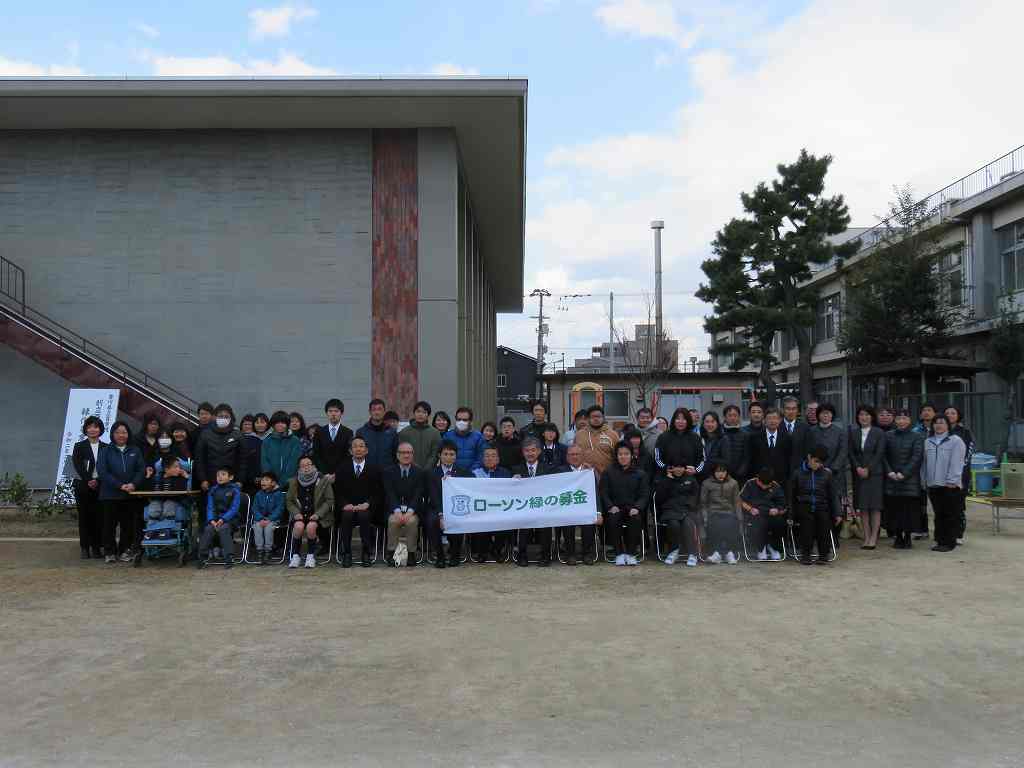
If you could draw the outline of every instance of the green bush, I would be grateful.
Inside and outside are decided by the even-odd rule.
[[[23,512],[30,512],[32,508],[32,491],[23,475],[16,472],[13,477],[5,473],[0,484],[0,501],[13,505]]]

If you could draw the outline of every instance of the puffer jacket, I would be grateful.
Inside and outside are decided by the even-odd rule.
[[[710,435],[702,428],[700,432],[703,460],[703,465],[698,474],[699,481],[703,482],[712,475],[713,466],[717,463],[726,462],[724,433],[720,429]]]
[[[631,509],[636,509],[642,512],[646,509],[649,499],[649,483],[646,473],[639,469],[631,468],[624,470],[616,464],[610,467],[601,477],[599,487],[599,494],[602,501],[602,510],[606,512],[613,507],[618,507],[620,511],[624,513]]]
[[[740,520],[742,517],[742,509],[740,503],[740,491],[738,483],[730,476],[723,483],[713,476],[703,482],[701,486],[699,507],[703,514],[705,521],[712,515],[717,514],[735,515]]]
[[[741,482],[747,477],[749,471],[750,433],[746,432],[740,427],[723,427],[722,457],[729,469],[730,476]]]
[[[481,433],[475,430],[471,430],[465,433],[460,433],[453,428],[444,434],[444,440],[454,443],[457,449],[455,465],[462,469],[472,472],[482,466],[483,454],[487,444]]]
[[[225,466],[230,468],[235,479],[245,475],[245,449],[240,431],[234,427],[233,421],[223,430],[214,426],[201,430],[195,446],[194,459],[195,479],[193,485],[197,486],[207,481],[212,487],[216,482],[216,471]]]
[[[813,509],[827,508],[829,512],[829,518],[834,518],[841,515],[841,507],[839,497],[835,486],[833,473],[824,466],[812,472],[805,461],[798,470],[790,477],[788,498],[790,511],[794,510],[799,505],[808,505]]]
[[[356,431],[356,436],[362,438],[366,443],[368,451],[366,459],[367,463],[374,465],[382,470],[397,463],[397,451],[398,437],[395,430],[387,427],[383,422],[378,426],[368,421]]]
[[[214,484],[207,495],[207,502],[206,517],[207,523],[219,519],[237,526],[243,522],[239,518],[239,514],[241,495],[241,487],[236,481],[223,484]]]
[[[277,476],[277,480],[280,487],[286,487],[297,472],[299,462],[302,457],[302,447],[301,442],[296,436],[285,433],[281,434],[274,432],[262,442],[261,453],[261,463],[262,471],[273,471]]]
[[[904,430],[894,429],[885,434],[885,494],[889,496],[906,497],[916,497],[920,495],[921,486],[920,471],[923,454],[925,436],[910,429]],[[902,480],[894,480],[888,477],[888,472],[897,472],[904,476]]]

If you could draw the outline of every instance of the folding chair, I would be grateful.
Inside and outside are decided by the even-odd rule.
[[[600,530],[601,526],[594,525],[593,544],[593,562],[596,563],[601,559],[601,549]],[[567,564],[558,541],[558,534],[561,528],[554,528],[554,545],[555,551],[558,561],[562,564]],[[583,534],[581,529],[579,542],[581,555],[581,562],[586,560],[582,558],[583,548]],[[571,530],[571,534],[574,538],[574,551],[575,545],[576,528],[582,528],[585,526],[573,526]]]
[[[652,504],[654,523],[654,530],[657,559],[661,562],[665,562],[668,552],[663,552],[661,545],[661,535],[662,529],[667,529],[667,524],[660,521],[657,503],[657,494],[652,495]],[[703,541],[701,535],[701,531],[699,526],[695,526],[698,549],[698,559],[703,562]],[[685,559],[681,561],[685,564]]]
[[[247,493],[241,492],[237,519],[244,520],[243,525],[236,528],[232,531],[232,551],[231,560],[234,565],[245,563],[245,558],[251,522],[251,498]],[[224,565],[226,561],[223,556],[216,558],[211,557],[207,562],[212,565]],[[238,537],[241,532],[241,538]],[[205,521],[203,527],[205,528]]]
[[[781,539],[781,547],[782,545],[781,558],[778,560],[771,560],[770,558],[763,560],[759,560],[754,552],[753,558],[749,551],[746,533],[748,528],[746,516],[743,523],[740,526],[741,539],[743,550],[743,557],[747,562],[760,564],[767,563],[780,563],[785,562],[788,556],[786,545],[786,537],[784,533]],[[791,531],[792,523],[791,518],[788,522]]]
[[[386,538],[386,528],[381,528],[371,523],[373,530],[373,548],[371,556],[371,565],[383,560],[384,539]],[[338,528],[340,523],[336,520],[334,525],[331,530],[331,549],[328,554],[328,561],[332,558],[331,552],[336,563],[340,565],[342,561],[342,553],[340,547],[340,536],[335,537],[335,532]],[[360,560],[366,544],[360,536],[359,540],[360,546]],[[337,546],[333,543],[337,537]]]
[[[495,564],[506,564],[512,560],[515,546],[512,540],[513,533],[505,532],[492,532],[495,534],[504,533],[505,537],[505,542],[502,547],[500,557],[495,560],[480,561],[472,552],[472,536],[477,534],[466,534],[469,543],[469,560],[476,564],[482,564],[486,565]]]
[[[607,540],[607,535],[603,529],[608,524],[606,519],[602,527],[602,544],[605,562],[610,563],[615,563],[615,555],[609,554]],[[640,543],[640,554],[638,558],[638,562],[644,562],[646,559],[646,538],[641,530]],[[625,523],[623,523],[623,528],[625,528]]]
[[[520,555],[518,547],[519,535],[521,529],[517,529],[511,533],[511,541],[509,542],[510,554],[510,561],[518,564]],[[549,549],[549,560],[553,561],[557,559],[557,528],[550,528],[552,532],[552,539],[551,546],[556,550],[553,556]],[[527,548],[530,546],[528,541]],[[528,551],[526,554],[528,560]],[[504,561],[509,563],[509,560]]]
[[[788,530],[791,549],[790,558],[798,561],[802,554],[797,545],[796,532],[797,525],[791,517],[788,521]],[[838,549],[836,545],[833,531],[830,525],[828,532],[831,549],[831,553],[828,562],[835,562],[838,558]],[[783,552],[784,560],[787,554]]]

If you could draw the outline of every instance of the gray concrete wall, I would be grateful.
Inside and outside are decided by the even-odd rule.
[[[29,304],[196,399],[226,400],[241,411],[295,408],[320,421],[324,399],[337,395],[348,402],[347,423],[362,424],[370,389],[370,271],[371,139],[369,131],[181,132],[3,132],[0,141],[0,252],[26,269]],[[65,400],[42,394],[36,384],[44,374],[20,366],[15,377],[4,375],[5,402],[63,414]]]

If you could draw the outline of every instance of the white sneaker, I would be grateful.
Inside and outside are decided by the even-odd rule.
[[[664,561],[666,565],[674,565],[679,557],[679,549],[674,549],[667,555]]]
[[[305,567],[310,569],[316,567],[316,562],[315,555],[311,553],[306,555],[305,562]]]
[[[737,563],[737,557],[733,552],[729,551],[726,555],[725,562],[728,564],[733,565]]]
[[[769,554],[770,560],[775,561],[780,561],[782,558],[780,553],[769,546],[767,549]]]
[[[689,555],[686,562],[686,567],[695,567],[699,564],[696,555]]]
[[[966,534],[962,537],[960,537],[956,539],[956,544],[958,545],[962,545],[965,543],[966,539]]]
[[[132,562],[133,558],[133,554],[131,550],[126,550],[121,554],[120,558],[119,558],[121,562]]]
[[[298,554],[293,554],[290,559],[289,568],[296,568],[300,567],[301,561],[301,556]]]
[[[766,561],[768,558],[767,551],[764,547],[757,555],[757,561]]]
[[[633,555],[626,555],[626,565],[631,566],[637,566],[638,562],[637,558]]]
[[[708,558],[708,562],[712,564],[719,564],[722,560],[720,553],[716,551]]]
[[[627,565],[626,554],[620,554],[616,556],[615,563],[616,566],[623,566]]]

